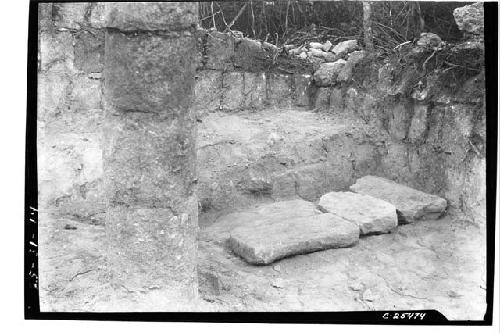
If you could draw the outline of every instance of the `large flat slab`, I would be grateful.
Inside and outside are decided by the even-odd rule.
[[[378,199],[371,196],[350,192],[331,192],[324,195],[320,198],[319,205],[323,210],[343,218],[359,225],[361,235],[387,233],[394,229],[398,224],[398,220],[395,206],[383,200]]]
[[[322,213],[312,202],[300,199],[294,200],[281,201],[267,204],[262,204],[252,208],[243,211],[231,213],[218,218],[214,224],[202,231],[201,238],[205,238],[220,242],[225,242],[229,237],[232,230],[239,227],[254,224],[267,224],[275,220],[290,219],[300,217],[305,217]]]
[[[350,188],[351,191],[362,194],[369,195],[373,197],[387,201],[395,206],[397,210],[400,223],[411,223],[421,219],[437,219],[443,214],[447,206],[447,201],[435,195],[428,194],[397,183],[393,181],[379,177],[371,176],[366,176],[357,180]]]
[[[359,240],[359,227],[355,224],[332,214],[322,214],[300,217],[269,220],[264,223],[260,220],[255,220],[248,224],[234,229],[230,232],[229,245],[232,250],[251,264],[268,264],[285,257],[328,249],[353,246]]]

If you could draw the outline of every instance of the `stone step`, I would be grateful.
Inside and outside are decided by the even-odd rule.
[[[398,224],[398,220],[395,206],[383,200],[378,199],[371,196],[364,195],[351,192],[331,192],[322,196],[319,202],[319,206],[323,211],[328,212],[352,222],[358,225],[362,235],[387,233],[394,229]]]
[[[359,227],[355,224],[330,213],[302,217],[274,219],[254,220],[243,226],[233,229],[230,233],[228,244],[233,252],[245,259],[249,263],[257,265],[265,265],[288,256],[308,253],[328,249],[354,246],[359,238]]]
[[[440,197],[422,192],[381,177],[371,176],[366,176],[357,180],[356,183],[350,186],[350,190],[357,193],[371,196],[388,202],[392,204],[396,207],[399,219],[399,223],[412,223],[418,220],[425,219],[437,219],[443,214],[447,206],[447,201]]]

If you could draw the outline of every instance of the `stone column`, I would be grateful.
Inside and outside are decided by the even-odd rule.
[[[106,227],[109,247],[109,263],[114,284],[139,295],[157,295],[145,303],[129,310],[166,311],[185,310],[185,305],[197,298],[196,247],[197,223],[197,199],[195,194],[196,164],[195,138],[196,124],[195,115],[190,109],[194,84],[196,49],[193,26],[197,19],[197,3],[106,3],[105,20],[106,31],[105,48],[105,106],[106,120],[103,155],[105,192],[107,203]]]

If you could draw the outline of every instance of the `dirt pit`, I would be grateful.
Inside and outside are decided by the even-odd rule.
[[[199,287],[200,301],[196,304],[178,306],[179,311],[347,311],[436,309],[452,320],[481,320],[486,310],[485,294],[485,230],[466,222],[447,216],[439,220],[426,221],[400,226],[391,234],[363,237],[355,247],[329,250],[286,258],[268,266],[251,266],[235,255],[221,243],[211,238],[210,231],[215,225],[201,230],[199,245]],[[112,285],[106,268],[105,229],[101,226],[94,226],[67,219],[57,219],[41,214],[39,231],[40,289],[41,311],[88,311],[92,312],[113,311],[113,313],[136,303],[138,311],[146,311],[139,306],[162,296],[159,290],[127,290],[122,286]]]

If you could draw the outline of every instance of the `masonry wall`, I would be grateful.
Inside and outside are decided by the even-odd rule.
[[[376,63],[370,74],[356,69],[360,75],[377,75],[364,85],[355,84],[351,81],[335,87],[318,88],[310,84],[314,67],[299,61],[292,62],[276,57],[274,46],[215,32],[201,30],[197,32],[198,44],[196,80],[193,107],[200,119],[210,111],[236,112],[244,109],[283,108],[307,108],[334,114],[351,114],[372,125],[388,138],[379,146],[370,148],[366,154],[372,157],[362,163],[373,163],[367,172],[387,177],[422,190],[444,196],[452,206],[466,213],[468,217],[482,223],[485,219],[485,145],[484,74],[480,74],[468,81],[458,83],[463,86],[456,94],[450,95],[439,93],[423,100],[409,96],[403,97],[396,91],[402,84],[398,80],[390,81],[391,69]],[[39,207],[94,223],[103,223],[104,208],[102,183],[103,119],[104,4],[100,3],[39,4],[38,138]],[[346,169],[348,182],[353,182],[359,171]]]
[[[102,77],[104,54],[103,3],[60,3],[56,4],[42,3],[39,5],[38,78],[38,127],[37,138],[39,193],[39,206],[43,209],[55,209],[60,212],[70,212],[74,216],[97,222],[104,211],[104,205],[102,201],[102,136],[101,128],[103,117],[103,82]]]

